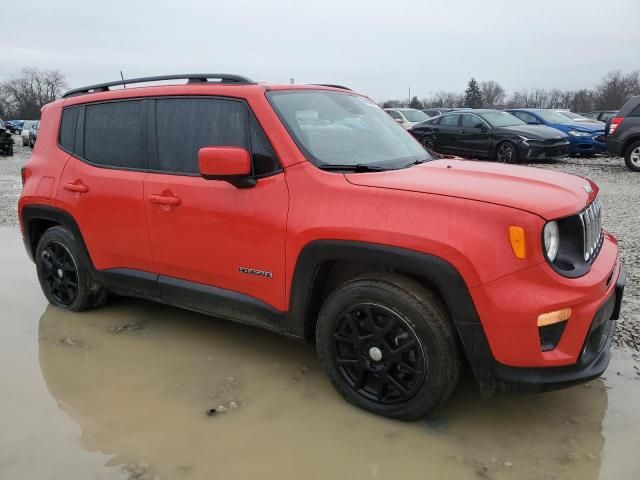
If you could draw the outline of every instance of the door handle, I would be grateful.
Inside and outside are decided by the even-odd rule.
[[[465,130],[459,130],[458,133],[463,134],[465,133]]]
[[[181,199],[177,197],[154,194],[148,195],[148,200],[154,203],[162,205],[175,206],[179,206],[181,203]]]
[[[89,191],[89,187],[86,185],[79,183],[66,183],[63,187],[65,190],[78,193],[86,193]]]

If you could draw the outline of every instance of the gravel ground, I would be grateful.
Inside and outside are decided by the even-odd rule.
[[[618,326],[615,342],[616,346],[626,346],[640,352],[640,216],[636,207],[640,204],[640,174],[629,171],[621,158],[598,157],[589,159],[571,158],[554,162],[538,163],[530,166],[555,170],[573,174],[592,179],[601,188],[600,195],[603,207],[603,226],[618,238],[622,257],[627,269],[627,282],[621,316]],[[11,157],[0,157],[0,225],[18,226],[17,203],[21,190],[20,169],[31,155],[31,149],[22,146],[21,137],[15,136],[15,155]]]

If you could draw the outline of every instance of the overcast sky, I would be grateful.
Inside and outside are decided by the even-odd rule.
[[[378,100],[407,97],[407,90],[421,98],[439,90],[463,90],[471,75],[481,80],[498,80],[508,92],[525,87],[591,88],[607,71],[640,69],[640,0],[516,0],[380,1],[326,0],[307,2],[300,0],[227,1],[181,0],[109,0],[31,0],[27,2],[3,1],[0,7],[2,42],[0,49],[0,81],[16,73],[24,66],[61,70],[71,87],[118,79],[120,69],[128,77],[188,72],[219,72],[243,74],[257,81],[286,82],[294,76],[296,83],[343,83]]]

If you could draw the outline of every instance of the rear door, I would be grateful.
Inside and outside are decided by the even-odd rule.
[[[460,114],[445,114],[440,120],[438,124],[433,128],[437,151],[455,153],[459,151],[456,144],[459,128],[460,130],[459,123]]]
[[[147,112],[149,101],[141,100],[126,100],[64,108],[59,141],[61,148],[71,154],[65,166],[57,192],[56,206],[70,213],[77,222],[95,268],[101,270],[117,268],[124,268],[150,272],[154,270],[147,231],[143,197],[143,182],[148,161],[147,136]]]
[[[153,255],[160,274],[160,288],[167,297],[175,294],[166,285],[202,290],[201,285],[222,289],[235,298],[234,292],[259,300],[280,310],[284,310],[284,257],[288,194],[284,174],[267,139],[258,122],[244,101],[211,97],[197,97],[155,99],[154,111],[155,137],[152,141],[151,170],[145,180],[144,189],[147,221]],[[237,188],[225,181],[206,180],[199,175],[197,151],[204,146],[236,146],[248,149],[252,155],[253,173],[258,183],[252,188]],[[176,199],[177,206],[155,203],[158,196]],[[175,303],[185,302],[184,298],[167,299]]]

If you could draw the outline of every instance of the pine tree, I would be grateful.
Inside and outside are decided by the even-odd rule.
[[[466,90],[465,91],[465,106],[472,108],[481,108],[483,104],[482,94],[477,81],[472,77],[469,82]]]

